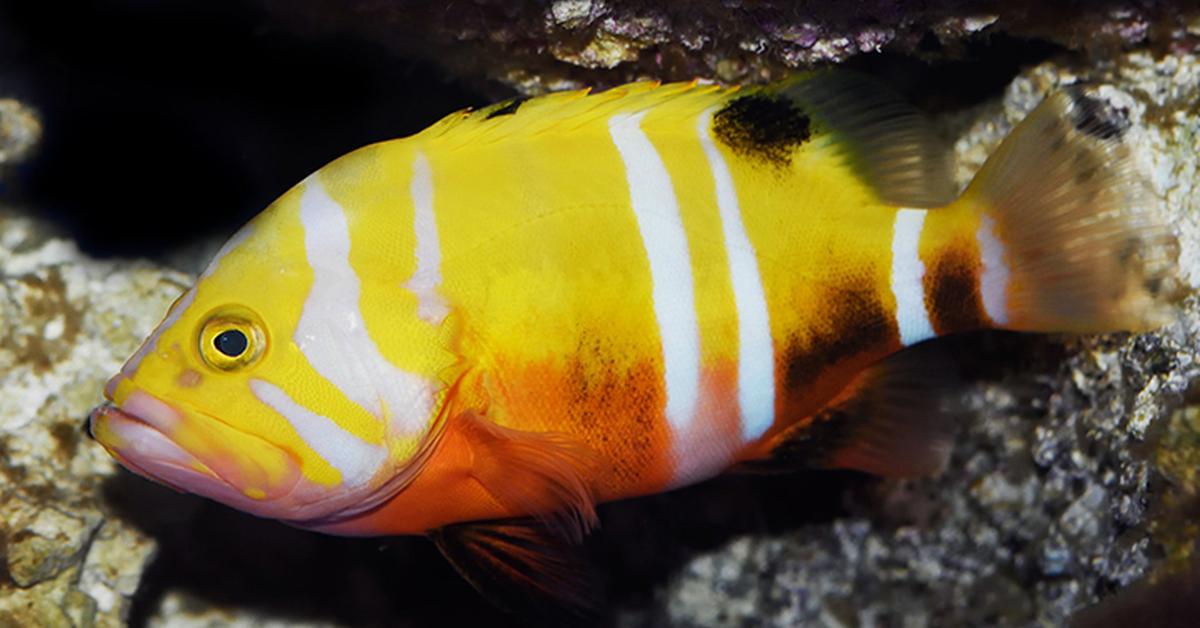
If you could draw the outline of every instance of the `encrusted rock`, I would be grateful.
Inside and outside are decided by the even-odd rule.
[[[0,167],[19,163],[29,157],[40,139],[42,130],[40,119],[36,112],[26,104],[18,100],[9,98],[0,98]]]
[[[995,36],[1038,41],[1097,56],[1136,45],[1194,51],[1200,40],[1194,26],[1200,15],[1194,6],[1160,0],[1113,2],[1080,11],[1034,0],[999,3],[986,0],[944,0],[915,4],[885,1],[804,3],[771,0],[752,2],[720,0],[677,3],[636,0],[559,0],[552,2],[497,0],[476,0],[472,2],[416,4],[397,0],[303,1],[261,0],[281,21],[320,30],[337,31],[380,42],[406,55],[424,56],[443,65],[460,78],[499,80],[526,94],[571,87],[612,85],[639,78],[678,80],[707,77],[733,82],[755,82],[819,65],[841,62],[860,54],[886,51],[937,60],[966,57],[971,46]]]
[[[144,263],[101,262],[83,257],[72,244],[11,210],[0,213],[0,391],[0,513],[0,625],[41,626],[123,626],[131,597],[154,550],[154,542],[111,511],[102,494],[102,483],[118,471],[110,456],[87,440],[81,425],[107,379],[150,330],[187,278]]]

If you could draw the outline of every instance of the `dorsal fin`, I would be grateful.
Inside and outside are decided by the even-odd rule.
[[[823,146],[840,155],[884,203],[910,207],[937,207],[953,201],[956,190],[950,172],[949,150],[919,111],[877,82],[852,72],[837,70],[803,74],[771,85],[742,88],[692,82],[663,84],[655,82],[635,82],[592,94],[589,90],[558,92],[527,99],[512,99],[478,110],[462,110],[447,116],[417,136],[450,148],[479,144],[553,131],[567,133],[620,113],[635,113],[652,108],[682,117],[695,116],[710,108],[718,108],[713,121],[732,116],[739,130],[762,131],[774,138],[790,129],[777,127],[797,122],[806,126],[798,130],[807,141],[809,118],[814,124],[813,133],[828,138]],[[784,142],[777,150],[790,151],[803,142]],[[782,115],[775,104],[799,110]]]
[[[951,172],[951,151],[923,114],[878,82],[863,75],[844,70],[830,70],[799,77],[765,88],[764,94],[774,93],[791,99],[815,121],[818,132],[828,133],[833,146],[846,157],[849,166],[887,203],[898,206],[921,208],[940,207],[953,201],[957,192]]]
[[[720,103],[725,95],[739,88],[725,88],[712,84],[701,84],[697,81],[663,84],[645,81],[620,86],[594,93],[587,89],[552,93],[532,98],[504,101],[479,110],[464,109],[449,115],[422,132],[417,136],[452,147],[492,142],[522,135],[529,136],[550,131],[567,132],[623,112],[634,113],[653,107],[670,107],[682,115],[696,115],[706,108]]]

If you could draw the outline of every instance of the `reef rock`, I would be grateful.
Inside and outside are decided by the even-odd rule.
[[[995,37],[1023,40],[1094,56],[1135,46],[1188,50],[1200,43],[1200,13],[1193,4],[1154,0],[1136,2],[1107,0],[1085,5],[1037,1],[945,0],[911,3],[876,0],[856,2],[816,2],[716,0],[678,3],[637,0],[570,0],[536,1],[486,0],[426,4],[381,0],[261,0],[281,21],[317,31],[343,33],[378,42],[401,53],[434,59],[457,77],[498,80],[527,95],[558,89],[611,85],[637,79],[684,80],[701,77],[733,82],[755,82],[819,65],[841,62],[861,54],[884,51],[940,61],[969,57],[972,47]]]
[[[87,439],[82,425],[104,382],[149,331],[186,280],[182,275],[143,263],[99,262],[82,255],[71,242],[56,235],[45,225],[9,207],[0,210],[0,548],[0,626],[122,626],[131,600],[157,544],[114,512],[99,487],[117,471],[113,459]],[[37,116],[24,105],[0,103],[0,168],[17,165],[37,134]]]

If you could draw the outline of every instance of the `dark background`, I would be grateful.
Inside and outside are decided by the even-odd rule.
[[[73,3],[69,9],[42,2],[0,2],[0,96],[15,96],[41,111],[45,134],[37,157],[24,166],[2,200],[28,207],[66,231],[87,253],[100,257],[168,257],[174,250],[228,234],[296,182],[325,163],[363,144],[413,133],[459,107],[487,104],[481,94],[442,74],[430,61],[399,57],[386,48],[347,36],[302,34],[281,26],[255,2],[184,0],[111,0]],[[104,488],[111,504],[161,542],[160,554],[147,574],[133,610],[132,624],[143,625],[167,590],[185,590],[204,604],[257,609],[276,617],[374,625],[493,625],[511,622],[476,595],[423,539],[343,539],[319,536],[247,516],[191,496],[180,496],[124,473]],[[610,591],[611,609],[649,608],[655,588],[688,558],[742,534],[780,533],[847,513],[873,481],[853,473],[807,472],[775,477],[729,477],[671,494],[603,506],[602,529],[589,547]],[[879,75],[926,108],[943,110],[966,106],[998,93],[1020,66],[1055,52],[1046,45],[997,38],[981,43],[967,62],[930,66],[909,58],[881,55],[858,58],[852,65]],[[660,618],[644,613],[637,616],[649,624]],[[492,84],[489,94],[504,94],[504,87]]]
[[[86,251],[98,255],[158,255],[197,238],[227,234],[304,176],[336,157],[366,143],[414,133],[452,110],[484,102],[420,62],[392,57],[384,48],[345,37],[298,36],[273,25],[269,15],[254,2],[186,0],[110,0],[61,4],[46,2],[0,2],[0,90],[35,106],[42,113],[45,131],[39,159],[29,166],[15,194],[70,230]]]

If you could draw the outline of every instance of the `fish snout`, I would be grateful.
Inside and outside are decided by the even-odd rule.
[[[289,497],[301,478],[299,461],[287,451],[256,436],[236,429],[217,419],[184,407],[175,406],[139,389],[123,391],[121,402],[109,401],[96,408],[89,417],[89,433],[123,465],[138,474],[181,491],[198,493],[247,510],[256,510],[248,505]],[[122,378],[118,376],[109,383],[105,394],[111,398]]]

